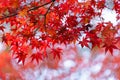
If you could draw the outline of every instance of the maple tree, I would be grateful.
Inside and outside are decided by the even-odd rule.
[[[62,47],[58,45],[60,45],[65,44],[63,45],[75,44],[79,45],[83,47],[87,47],[92,50],[97,47],[100,48],[104,48],[105,52],[105,53],[110,52],[113,56],[113,52],[114,48],[119,50],[119,43],[120,38],[119,33],[120,25],[119,20],[120,22],[120,1],[118,0],[112,0],[113,4],[113,5],[110,9],[115,11],[117,15],[115,19],[119,22],[115,25],[113,25],[113,23],[109,21],[110,22],[105,22],[103,16],[102,18],[102,13],[105,8],[109,8],[106,3],[107,3],[107,0],[87,0],[83,1],[75,0],[65,0],[67,1],[61,0],[0,0],[0,21],[1,41],[8,46],[9,51],[12,55],[14,58],[18,59],[18,63],[22,62],[24,65],[27,60],[35,61],[38,63],[45,60],[51,56],[52,56],[53,59],[59,58],[60,60],[62,53],[63,55]],[[97,16],[100,20],[96,25],[92,24],[92,20],[96,18]],[[84,37],[82,36],[85,35]]]
[[[32,59],[32,62],[35,58],[38,61],[43,59],[47,57],[47,50],[49,47],[54,56],[56,56],[60,57],[59,50],[61,50],[57,48],[57,50],[54,49],[56,44],[63,44],[67,45],[71,43],[75,43],[79,42],[79,44],[83,47],[85,46],[91,48],[91,49],[95,47],[96,46],[100,47],[104,47],[106,52],[110,51],[112,55],[113,53],[113,49],[118,49],[116,44],[119,39],[119,36],[115,37],[118,33],[119,28],[119,24],[118,24],[114,26],[113,27],[112,22],[104,22],[104,20],[102,20],[96,25],[90,23],[92,19],[97,16],[102,19],[101,15],[102,11],[104,8],[108,8],[105,4],[105,0],[99,1],[92,0],[88,0],[83,2],[78,2],[78,0],[71,0],[63,2],[61,2],[58,0],[42,0],[38,1],[34,0],[30,1],[22,0],[7,0],[5,1],[1,0],[0,7],[0,25],[1,23],[0,29],[2,32],[2,42],[5,43],[10,46],[10,52],[18,58],[18,62],[22,61],[23,65],[24,63],[26,58],[31,55]],[[117,20],[119,20],[120,13],[119,8],[119,1],[115,0],[114,5],[112,9],[116,11],[117,15]],[[83,35],[82,34],[86,34],[86,35],[81,42],[79,38]],[[92,43],[92,47],[89,47],[88,44]],[[9,28],[9,32],[4,31]],[[79,21],[76,19],[80,18],[80,20]],[[93,28],[94,26],[94,29],[90,29]],[[3,24],[6,23],[6,25]],[[70,4],[73,3],[72,5]],[[40,53],[39,55],[37,54]]]

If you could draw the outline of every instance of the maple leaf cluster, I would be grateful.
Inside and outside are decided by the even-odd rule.
[[[25,60],[30,57],[32,61],[36,60],[38,62],[48,57],[48,54],[53,54],[54,58],[59,57],[57,58],[61,58],[62,48],[55,46],[58,45],[63,44],[67,45],[73,43],[78,43],[83,47],[87,47],[91,49],[95,48],[93,47],[105,48],[105,52],[106,52],[110,51],[112,55],[114,49],[120,49],[117,47],[119,44],[119,39],[120,39],[118,35],[118,30],[120,29],[120,25],[119,24],[115,25],[112,24],[112,22],[104,22],[104,20],[101,20],[97,25],[91,24],[91,20],[95,18],[96,17],[102,18],[101,13],[102,15],[102,9],[107,8],[106,4],[106,0],[102,0],[98,1],[94,0],[87,0],[83,2],[79,2],[78,0],[68,0],[64,1],[60,0],[29,0],[31,1],[23,0],[0,0],[0,29],[2,33],[2,42],[10,46],[10,53],[12,53],[18,60],[18,62],[22,62],[24,64]],[[113,10],[115,10],[117,15],[117,21],[119,21],[120,17],[120,4],[119,0],[115,0],[113,1],[114,5],[112,9]],[[81,38],[84,33],[85,35],[82,39],[81,41],[80,37]],[[9,31],[5,31],[8,30],[9,28]],[[6,25],[3,24],[6,23]],[[91,44],[92,46],[89,45]]]

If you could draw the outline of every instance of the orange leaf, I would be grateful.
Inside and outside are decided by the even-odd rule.
[[[27,15],[27,9],[23,9],[23,10],[18,12],[19,14],[19,16],[23,17]]]

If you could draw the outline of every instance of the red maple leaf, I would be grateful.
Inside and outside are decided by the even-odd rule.
[[[60,59],[62,51],[62,49],[58,47],[59,48],[54,49],[53,48],[51,52],[53,55],[55,60],[56,56],[57,57]]]
[[[33,54],[31,55],[32,61],[35,60],[36,60],[38,64],[39,62],[39,61],[43,59],[42,56],[42,54],[38,52],[38,53]]]
[[[119,49],[114,45],[109,45],[109,46],[106,44],[104,44],[103,47],[105,47],[105,53],[107,53],[107,51],[111,51],[110,52],[113,56],[113,49]]]
[[[88,39],[83,37],[82,41],[79,41],[79,45],[80,43],[83,49],[84,46],[90,48],[88,44],[89,42],[89,40],[86,40]]]
[[[3,33],[5,28],[4,26],[0,26],[0,29]]]
[[[27,55],[27,54],[22,52],[21,50],[20,52],[16,53],[17,57],[16,55],[15,59],[18,59],[18,63],[21,62],[22,62],[23,66]]]
[[[108,38],[105,38],[104,44],[103,47],[105,47],[105,54],[107,51],[111,51],[110,52],[113,56],[113,49],[118,49],[116,46],[117,41],[115,40],[117,39],[110,38],[112,39]]]

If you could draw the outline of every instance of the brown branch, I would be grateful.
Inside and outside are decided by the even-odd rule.
[[[39,6],[36,6],[28,10],[28,12],[34,10],[35,10],[46,5],[50,4],[52,1],[49,2]]]
[[[49,7],[47,11],[44,15],[44,19],[45,17],[44,22],[45,32],[47,32],[46,23],[46,17],[49,11],[53,4],[53,2]]]
[[[11,17],[15,16],[19,13],[16,12],[16,13],[10,15],[6,15],[6,16],[0,18],[0,20],[1,20]]]
[[[46,12],[43,16],[44,16],[44,23],[43,26],[44,24],[45,33],[47,33],[46,22],[46,17],[49,11],[53,4],[53,2],[49,7]],[[40,27],[36,28],[34,32],[39,31],[37,30],[41,27],[39,26]]]
[[[38,9],[38,8],[42,7],[51,3],[53,1],[49,1],[51,2],[48,2],[39,6],[37,6],[33,7],[28,10],[27,11],[27,12]],[[1,20],[11,17],[18,15],[19,10],[18,12],[17,10],[17,12],[12,14],[1,17],[0,16],[0,20]]]

